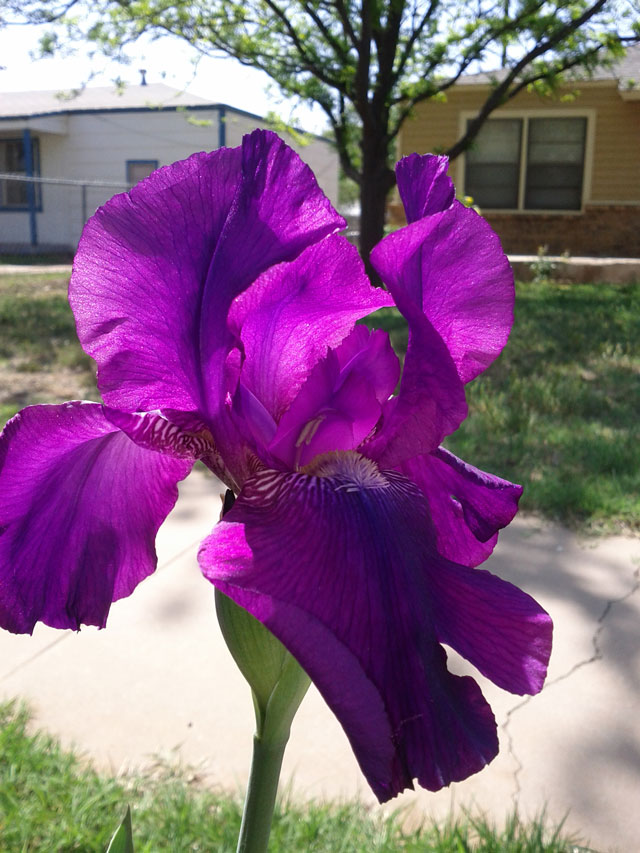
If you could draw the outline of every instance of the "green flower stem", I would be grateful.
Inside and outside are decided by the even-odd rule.
[[[237,849],[237,853],[263,853],[267,851],[273,813],[282,763],[287,741],[274,744],[264,741],[257,735],[254,736],[252,761]]]
[[[216,589],[216,611],[223,636],[234,659],[251,688],[256,721],[252,763],[238,844],[237,853],[266,853],[284,751],[289,738],[291,723],[310,683],[309,677],[285,648],[259,621]]]

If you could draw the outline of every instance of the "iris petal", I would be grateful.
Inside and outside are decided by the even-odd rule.
[[[245,357],[242,369],[242,382],[263,405],[277,422],[293,400],[312,369],[330,348],[336,347],[351,330],[355,321],[382,306],[393,304],[388,292],[371,287],[358,252],[345,238],[333,236],[305,250],[295,261],[271,268],[236,299],[229,314],[229,325],[241,339]]]
[[[405,209],[406,218],[409,224],[428,215],[440,212],[450,207],[455,197],[455,189],[452,181],[447,175],[448,157],[444,156],[411,154],[398,162],[396,166],[396,175],[398,190]]]
[[[107,420],[122,431],[141,448],[162,453],[174,458],[192,461],[201,460],[215,471],[224,470],[224,465],[213,442],[213,438],[206,424],[190,413],[168,410],[161,412],[139,413],[127,413],[104,406],[103,412]]]
[[[128,193],[115,196],[94,215],[85,226],[76,256],[68,295],[82,346],[98,363],[98,383],[106,404],[129,411],[172,408],[195,412],[203,408],[200,381],[199,328],[204,286],[214,251],[238,189],[241,172],[241,151],[222,149],[209,154],[197,154],[186,160],[158,170]]]
[[[483,570],[468,568],[443,560],[439,571],[431,571],[430,588],[434,609],[434,622],[439,640],[452,647],[497,685],[515,694],[535,694],[541,690],[546,676],[552,641],[552,620],[534,599],[515,586]]]
[[[472,210],[455,201],[446,211],[428,216],[387,236],[372,252],[371,259],[393,296],[399,309],[408,318],[411,329],[412,313],[417,308],[423,312],[447,346],[462,381],[466,383],[484,371],[499,354],[507,341],[513,319],[514,289],[512,271],[497,236],[486,222]]]
[[[126,194],[113,197],[86,225],[76,258],[69,294],[83,348],[98,361],[98,384],[107,405],[129,411],[171,408],[199,412],[214,420],[225,400],[223,365],[234,340],[225,322],[232,300],[271,265],[295,258],[301,251],[344,225],[318,186],[310,169],[274,134],[259,130],[244,138],[242,147],[198,155],[159,170]]]
[[[381,422],[377,434],[362,447],[361,451],[384,467],[394,467],[406,459],[431,452],[436,449],[445,436],[454,431],[466,417],[467,411],[464,389],[448,350],[440,337],[420,310],[408,305],[405,314],[409,323],[409,337],[399,393],[383,405]]]
[[[305,668],[344,727],[360,765],[376,795],[383,802],[411,785],[413,779],[432,791],[480,770],[498,751],[494,717],[474,681],[447,673],[444,652],[438,644],[435,609],[442,603],[432,594],[431,577],[447,568],[447,562],[436,553],[426,501],[418,489],[398,472],[384,471],[357,454],[331,454],[313,463],[314,474],[283,474],[265,470],[247,482],[233,508],[202,546],[199,557],[203,572],[218,588],[252,613],[279,637]]]
[[[59,406],[33,406],[22,411],[6,425],[0,444],[0,625],[15,633],[31,632],[37,620],[58,628],[79,628],[80,624],[104,626],[111,602],[130,594],[138,583],[155,570],[156,562],[154,543],[157,530],[177,500],[177,482],[186,476],[193,462],[140,448],[106,418],[98,404],[69,403]]]
[[[480,470],[464,462],[441,446],[434,453],[403,461],[397,469],[418,485],[427,499],[436,534],[438,550],[444,557],[467,566],[476,566],[485,560],[492,552],[496,544],[498,531],[508,525],[516,514],[522,487]]]
[[[334,209],[319,187],[311,169],[275,133],[256,131],[243,138],[241,178],[235,198],[209,267],[203,296],[199,335],[201,371],[205,379],[204,390],[207,399],[206,410],[212,417],[222,408],[224,397],[220,392],[225,359],[234,339],[228,325],[228,314],[233,299],[249,287],[264,271],[277,264],[293,260],[305,249],[345,226],[346,222]],[[216,436],[224,456],[224,438]]]
[[[326,357],[315,366],[289,408],[283,416],[268,448],[274,457],[284,462],[291,469],[306,466],[317,454],[338,450],[352,450],[359,446],[370,433],[380,419],[383,404],[395,387],[399,374],[399,363],[386,334],[380,331],[371,332],[364,326],[359,326],[335,349],[330,350]]]

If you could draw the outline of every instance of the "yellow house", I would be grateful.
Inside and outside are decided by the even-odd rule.
[[[491,114],[470,148],[449,166],[459,196],[470,195],[499,235],[508,254],[535,254],[539,246],[547,246],[551,255],[567,251],[574,255],[640,257],[640,46],[634,46],[616,67],[597,71],[592,78],[574,81],[553,98],[523,91]],[[414,116],[405,122],[399,137],[399,155],[445,151],[462,136],[467,122],[475,116],[486,99],[491,85],[490,74],[480,74],[465,77],[449,90],[446,102],[425,102],[416,106]],[[402,209],[397,198],[390,204],[391,221],[402,221]]]

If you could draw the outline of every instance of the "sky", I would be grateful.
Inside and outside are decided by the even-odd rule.
[[[10,92],[75,88],[86,82],[92,72],[96,74],[87,85],[108,86],[118,77],[131,84],[140,84],[139,69],[146,68],[148,83],[164,83],[177,89],[187,91],[218,103],[223,103],[260,115],[273,111],[285,120],[311,132],[321,132],[325,124],[321,112],[294,105],[294,101],[284,99],[264,73],[243,66],[235,60],[202,58],[194,68],[195,51],[177,39],[168,37],[158,41],[140,41],[130,49],[131,65],[110,64],[103,58],[90,59],[86,54],[73,57],[60,57],[34,60],[31,55],[37,48],[39,27],[9,26],[0,30],[0,99],[3,92]]]

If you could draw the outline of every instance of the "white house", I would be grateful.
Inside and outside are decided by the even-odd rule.
[[[86,218],[112,195],[126,189],[158,167],[185,158],[198,151],[237,146],[244,134],[258,127],[268,127],[264,119],[229,106],[220,104],[159,84],[127,85],[122,91],[113,87],[87,88],[67,96],[56,91],[0,93],[0,249],[51,250],[75,250]],[[286,139],[312,168],[323,190],[336,206],[338,191],[338,158],[329,141],[309,135],[307,145],[297,145],[291,137]]]

